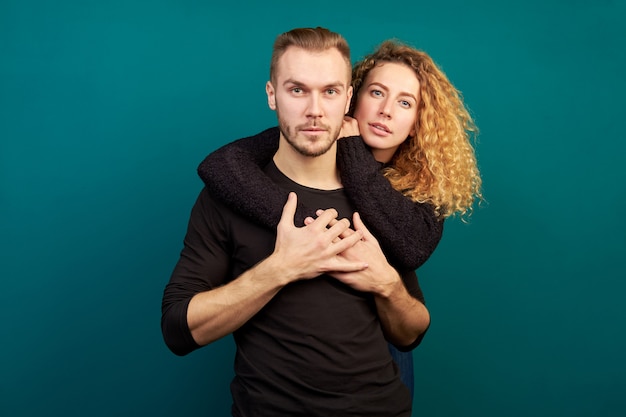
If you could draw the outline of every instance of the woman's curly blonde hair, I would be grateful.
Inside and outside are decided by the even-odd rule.
[[[410,138],[402,143],[383,172],[394,188],[416,202],[429,203],[433,205],[438,216],[445,218],[457,214],[463,219],[471,214],[474,200],[482,200],[481,187],[482,183],[472,142],[479,131],[463,102],[462,95],[451,83],[446,76],[426,53],[394,40],[389,40],[382,43],[376,50],[354,66],[352,83],[354,90],[351,106],[350,114],[354,114],[354,108],[359,91],[370,70],[376,66],[389,62],[400,63],[414,69],[420,84],[419,100],[416,124],[416,136]]]

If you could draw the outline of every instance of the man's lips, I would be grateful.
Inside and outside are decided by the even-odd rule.
[[[318,126],[304,126],[299,129],[301,131],[307,133],[315,134],[323,132],[326,132],[328,129],[323,126],[316,125]]]

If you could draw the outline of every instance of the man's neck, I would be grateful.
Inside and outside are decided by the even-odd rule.
[[[293,181],[303,186],[323,190],[333,190],[342,188],[339,173],[336,162],[336,144],[327,152],[320,156],[312,157],[302,155],[295,150],[285,141],[281,140],[278,149],[273,159],[277,167],[282,173]]]

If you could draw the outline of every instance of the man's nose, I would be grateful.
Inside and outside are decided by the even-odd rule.
[[[323,116],[321,97],[317,94],[311,94],[308,105],[307,112],[307,117],[315,117],[315,118]]]

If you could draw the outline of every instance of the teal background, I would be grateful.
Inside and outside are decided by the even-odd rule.
[[[626,2],[569,0],[408,2],[402,5],[388,2],[219,2],[183,0],[71,1],[1,0],[0,7],[0,306],[1,310],[0,409],[1,416],[226,416],[229,411],[233,344],[230,337],[180,359],[167,351],[159,327],[161,294],[180,251],[189,211],[202,185],[194,170],[203,157],[220,145],[275,124],[275,115],[267,108],[264,88],[274,36],[297,26],[325,26],[346,35],[356,60],[385,38],[397,37],[429,52],[463,94],[481,130],[477,150],[487,203],[476,211],[469,224],[449,220],[441,246],[419,273],[433,319],[429,334],[414,354],[416,365],[415,416],[626,416],[625,274],[623,262],[626,245],[626,177],[623,166],[626,143],[624,131]]]

